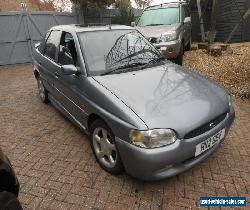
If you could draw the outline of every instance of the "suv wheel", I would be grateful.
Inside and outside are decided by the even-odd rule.
[[[182,65],[183,64],[183,60],[184,48],[183,43],[180,48],[180,51],[176,59],[175,58],[175,63],[179,65]]]
[[[37,79],[38,90],[39,96],[42,102],[44,103],[48,103],[49,101],[48,97],[48,93],[44,86],[41,78],[40,77],[39,75]]]
[[[123,171],[123,167],[119,152],[116,146],[114,136],[110,128],[104,122],[100,120],[95,120],[90,127],[91,139],[91,146],[94,154],[99,164],[103,169],[112,174],[119,174]]]

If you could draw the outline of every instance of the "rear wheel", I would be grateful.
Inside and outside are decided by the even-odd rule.
[[[40,98],[43,103],[48,103],[49,101],[48,97],[48,93],[43,84],[42,80],[40,76],[38,76],[37,81],[38,89],[38,93]]]
[[[101,120],[97,120],[93,122],[94,123],[90,126],[91,140],[91,146],[98,163],[103,169],[112,174],[119,174],[123,171],[123,167],[119,152],[116,146],[114,136],[110,128]]]

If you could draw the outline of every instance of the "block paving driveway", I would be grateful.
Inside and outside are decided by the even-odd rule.
[[[236,121],[221,148],[208,159],[190,170],[172,178],[156,182],[143,182],[130,177],[125,174],[117,176],[112,176],[101,170],[95,160],[88,142],[88,137],[69,121],[62,116],[52,105],[46,105],[41,103],[38,97],[36,83],[32,73],[32,65],[17,65],[6,67],[0,67],[0,146],[9,157],[13,165],[21,184],[20,200],[25,209],[51,209],[55,210],[66,209],[143,209],[198,209],[198,200],[200,196],[246,196],[250,199],[250,103],[235,99]]]

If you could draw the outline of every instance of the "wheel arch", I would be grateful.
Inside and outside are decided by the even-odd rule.
[[[87,121],[87,129],[89,130],[91,126],[93,123],[94,122],[97,120],[101,120],[102,121],[110,128],[110,127],[106,121],[99,115],[95,113],[93,113],[89,115]]]

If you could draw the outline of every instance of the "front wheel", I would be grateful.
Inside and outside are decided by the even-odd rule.
[[[90,126],[91,140],[91,146],[98,163],[103,169],[112,174],[119,174],[123,171],[123,167],[119,152],[116,146],[115,142],[115,138],[110,128],[101,120],[97,120]]]

